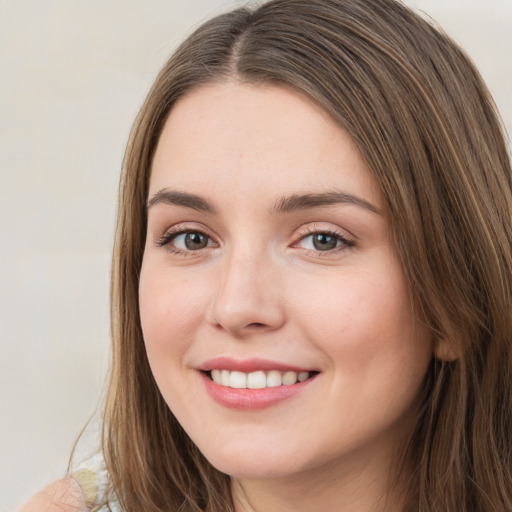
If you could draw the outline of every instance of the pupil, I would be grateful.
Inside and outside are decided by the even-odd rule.
[[[313,245],[317,250],[322,251],[327,251],[336,248],[337,243],[337,239],[331,235],[323,234],[316,234],[313,238]]]
[[[196,250],[201,249],[207,246],[207,238],[205,235],[198,233],[188,233],[185,238],[185,246],[190,250]]]

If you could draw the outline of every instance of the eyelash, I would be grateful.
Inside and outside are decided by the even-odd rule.
[[[317,256],[325,256],[332,255],[344,250],[354,247],[355,243],[344,234],[332,229],[322,229],[315,226],[308,226],[300,233],[297,241],[292,244],[292,247],[295,247],[309,237],[316,235],[324,235],[335,238],[340,245],[332,249],[323,251],[312,249],[304,249]],[[194,229],[182,226],[175,226],[172,230],[167,232],[161,237],[157,239],[155,243],[157,247],[165,247],[170,253],[184,256],[195,255],[203,250],[202,249],[190,250],[179,249],[173,246],[171,242],[179,236],[185,234],[196,234],[201,235],[216,243],[210,236],[200,229]]]
[[[339,231],[331,229],[323,229],[315,225],[311,226],[307,226],[299,235],[298,241],[293,244],[295,246],[302,242],[309,237],[316,235],[324,235],[335,238],[340,245],[332,249],[324,251],[309,249],[304,249],[316,256],[329,256],[351,248],[355,246],[355,242]]]
[[[189,250],[179,249],[173,246],[171,242],[179,236],[185,234],[195,234],[202,235],[210,240],[214,240],[202,230],[178,225],[173,228],[167,232],[161,237],[156,240],[156,247],[164,247],[169,252],[173,254],[180,255],[184,256],[195,255],[202,250]]]

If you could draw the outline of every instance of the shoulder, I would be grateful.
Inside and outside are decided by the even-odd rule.
[[[73,477],[67,477],[51,484],[35,495],[20,508],[18,512],[86,512],[89,510],[87,506],[85,496],[79,483]]]
[[[114,492],[108,492],[108,475],[101,452],[97,452],[76,466],[70,475],[53,483],[35,495],[17,511],[20,512],[122,512]]]

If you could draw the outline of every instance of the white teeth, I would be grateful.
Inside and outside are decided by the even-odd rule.
[[[216,381],[217,382],[225,386],[230,386],[230,372],[227,370],[221,370],[221,377],[220,382]],[[212,377],[213,379],[213,374]]]
[[[254,389],[261,389],[266,387],[266,374],[262,371],[255,371],[257,372],[252,372],[248,374],[247,379],[247,388]]]
[[[247,388],[252,389],[262,389],[268,387],[278,387],[282,385],[289,386],[307,380],[312,374],[306,371],[298,373],[293,371],[281,372],[277,370],[272,370],[267,372],[261,371],[246,373],[238,371],[234,371],[214,369],[210,373],[212,380],[216,383],[228,387],[239,389]]]
[[[230,375],[229,386],[233,388],[246,388],[247,386],[247,376],[245,373],[237,371],[232,371]]]
[[[285,372],[282,378],[283,384],[287,386],[295,384],[297,381],[297,373],[293,371],[288,371],[286,372]]]
[[[302,372],[298,374],[298,381],[301,382],[306,381],[309,376],[309,372]]]
[[[267,387],[277,387],[282,385],[282,379],[281,372],[280,372],[276,370],[273,370],[268,372],[267,377]]]

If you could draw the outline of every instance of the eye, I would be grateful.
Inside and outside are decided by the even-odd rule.
[[[344,236],[338,233],[327,231],[315,231],[301,237],[297,244],[297,246],[310,251],[321,252],[329,252],[348,247],[352,247],[354,243]]]
[[[189,231],[182,230],[182,231],[166,233],[162,238],[157,241],[157,245],[161,247],[166,246],[170,251],[178,253],[187,253],[201,250],[215,245],[212,239],[203,232],[199,231],[187,230]]]
[[[209,237],[202,233],[198,232],[186,232],[177,235],[173,237],[172,242],[175,247],[180,249],[192,251],[199,250],[204,248],[208,246],[210,240]]]

